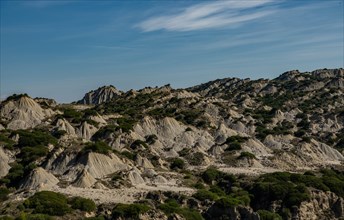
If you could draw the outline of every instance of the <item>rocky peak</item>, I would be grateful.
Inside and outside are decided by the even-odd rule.
[[[105,86],[101,87],[96,90],[93,90],[85,94],[84,98],[78,101],[77,103],[80,104],[95,104],[93,105],[99,104],[110,101],[112,99],[122,94],[123,92],[116,89],[114,86],[110,85],[111,86]]]
[[[280,75],[277,79],[280,80],[284,81],[291,80],[298,76],[299,74],[300,76],[300,74],[299,70],[292,70],[290,71],[284,72],[284,73]]]

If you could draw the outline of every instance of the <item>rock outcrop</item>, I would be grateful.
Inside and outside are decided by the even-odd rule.
[[[77,103],[80,104],[85,104],[89,105],[93,104],[94,105],[110,101],[112,99],[122,94],[122,92],[116,89],[114,86],[110,85],[111,86],[107,86],[101,87],[96,90],[91,91],[85,94],[84,98],[78,101]]]
[[[20,188],[25,189],[35,190],[40,189],[49,189],[57,184],[60,181],[52,174],[47,172],[47,171],[40,167],[37,168],[33,170],[32,170],[28,177],[21,183]]]
[[[6,176],[11,167],[10,167],[8,163],[9,163],[10,159],[8,155],[7,155],[2,147],[0,147],[0,178]]]
[[[44,119],[46,119],[54,115],[54,113],[51,109],[47,108],[48,109],[43,109],[40,105],[31,98],[27,96],[23,95],[12,99],[7,100],[1,103],[0,112],[1,120],[7,122],[7,129],[15,130],[32,128],[42,123]]]

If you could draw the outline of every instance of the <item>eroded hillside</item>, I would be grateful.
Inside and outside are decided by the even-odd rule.
[[[173,89],[169,85],[153,88],[149,87],[136,91],[121,92],[112,86],[99,88],[86,94],[82,100],[74,103],[61,105],[50,99],[39,98],[33,99],[27,95],[13,95],[1,103],[0,145],[0,175],[1,179],[0,198],[0,215],[27,218],[32,218],[81,219],[91,217],[97,219],[339,219],[344,217],[344,69],[323,69],[305,73],[294,71],[287,72],[272,80],[262,79],[256,80],[232,78],[220,79],[186,89]]]

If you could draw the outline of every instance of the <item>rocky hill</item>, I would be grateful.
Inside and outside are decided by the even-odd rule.
[[[61,105],[50,99],[39,98],[33,99],[26,95],[13,95],[1,103],[0,140],[0,216],[15,216],[24,215],[28,218],[45,218],[49,215],[57,219],[77,219],[91,217],[95,219],[344,219],[344,69],[322,69],[303,73],[295,70],[284,73],[274,79],[260,79],[256,80],[232,78],[219,79],[186,89],[173,89],[168,85],[161,87],[149,87],[136,91],[121,92],[112,86],[102,87],[86,94],[83,99],[75,103]]]
[[[91,104],[95,105],[106,102],[110,101],[115,97],[119,96],[123,93],[121,91],[117,90],[114,86],[110,85],[111,86],[105,86],[101,87],[96,90],[91,91],[85,94],[84,98],[78,101],[77,103],[80,104]]]

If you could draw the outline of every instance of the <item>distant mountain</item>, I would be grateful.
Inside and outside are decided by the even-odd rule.
[[[77,103],[80,104],[92,104],[94,105],[110,101],[112,99],[115,97],[120,96],[123,92],[120,91],[115,88],[115,87],[111,85],[109,86],[105,86],[101,87],[96,90],[93,90],[85,94],[84,98],[78,101]]]

